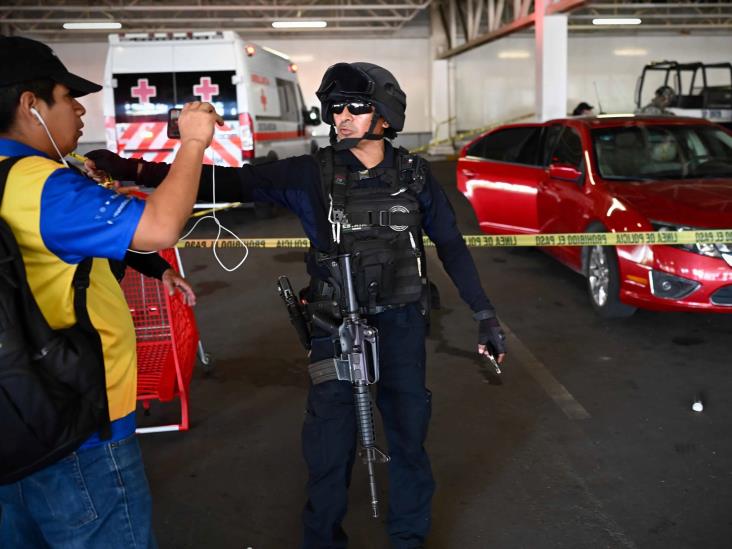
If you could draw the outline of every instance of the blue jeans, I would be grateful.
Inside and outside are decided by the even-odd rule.
[[[431,411],[431,394],[425,386],[425,320],[415,304],[368,317],[369,324],[379,329],[379,354],[381,378],[377,386],[376,402],[382,417],[391,460],[388,464],[389,481],[388,530],[393,549],[414,549],[423,545],[431,524],[431,501],[435,486],[428,457],[424,447]],[[346,513],[349,488],[357,444],[357,429],[351,383],[339,381],[331,381],[310,386],[306,417],[302,432],[303,451],[309,470],[308,501],[303,512],[304,531],[303,549],[325,549],[346,548],[348,539],[341,525]],[[329,338],[313,339],[311,363],[333,355],[333,345]],[[386,473],[386,467],[377,467],[377,475]],[[364,467],[358,470],[357,474],[367,475]]]
[[[57,462],[15,483],[0,486],[0,547],[10,549],[62,548],[67,549],[131,549],[156,547],[151,521],[151,496],[137,439],[134,435],[122,440],[76,451]]]

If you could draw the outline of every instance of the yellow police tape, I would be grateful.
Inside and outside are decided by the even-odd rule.
[[[520,235],[465,235],[464,239],[469,247],[518,247],[583,246],[652,245],[672,245],[702,243],[706,244],[719,243],[732,243],[732,229],[714,229],[716,230],[679,231],[592,233],[563,233]],[[260,238],[242,239],[246,246],[252,248],[307,248],[311,245],[308,238]],[[214,246],[215,239],[185,239],[178,242],[177,248],[210,248]],[[235,239],[218,239],[217,248],[236,248],[242,245]],[[432,242],[424,236],[424,246],[433,246]]]

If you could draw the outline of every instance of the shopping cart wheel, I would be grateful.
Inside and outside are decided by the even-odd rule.
[[[215,367],[214,361],[210,354],[205,352],[198,355],[198,360],[205,376],[210,375],[214,371]]]

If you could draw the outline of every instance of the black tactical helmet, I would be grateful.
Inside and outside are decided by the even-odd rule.
[[[374,64],[362,62],[354,63],[339,63],[332,66],[326,71],[316,94],[321,103],[322,120],[332,126],[334,122],[330,107],[335,102],[355,100],[363,100],[371,102],[375,107],[377,112],[389,123],[394,135],[403,129],[405,119],[406,97],[395,77],[387,70]]]

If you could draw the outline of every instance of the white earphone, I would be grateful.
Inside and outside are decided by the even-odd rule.
[[[30,110],[31,113],[38,119],[41,124],[45,126],[45,123],[42,117],[35,107],[31,107]]]
[[[52,136],[43,118],[40,114],[35,107],[30,107],[30,111],[37,119],[44,129],[50,140],[62,163],[68,168],[69,166],[65,158],[61,153]]]

